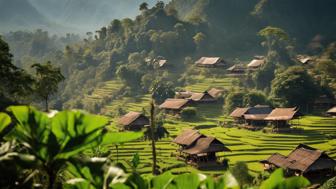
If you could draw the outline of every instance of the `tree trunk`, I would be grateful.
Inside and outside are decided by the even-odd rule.
[[[48,189],[54,189],[55,187],[56,179],[56,175],[53,169],[51,168],[52,169],[48,169],[47,172],[49,178],[48,179]]]
[[[157,168],[156,164],[157,164],[156,154],[155,137],[154,133],[155,127],[155,118],[154,114],[155,112],[153,99],[151,103],[150,116],[150,126],[151,138],[152,154],[153,161],[152,170],[152,174],[155,175],[157,174],[157,169],[155,168]]]
[[[45,97],[45,111],[48,112],[49,111],[48,106],[48,97]]]

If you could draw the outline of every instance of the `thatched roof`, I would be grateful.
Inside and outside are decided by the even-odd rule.
[[[249,68],[257,68],[263,65],[264,63],[265,65],[265,60],[263,59],[254,59],[246,66]]]
[[[253,107],[243,108],[237,108],[229,115],[232,117],[240,118],[242,117],[247,118],[253,120],[260,120],[261,117],[265,117],[265,115],[267,115],[272,112],[272,108],[266,105],[257,105]]]
[[[204,92],[202,93],[192,93],[191,97],[188,99],[192,99],[191,100],[196,102],[201,101],[206,98],[208,98],[205,100],[211,100],[215,101],[216,99],[210,95],[209,96],[208,92]]]
[[[192,96],[193,92],[189,91],[182,91],[180,92],[175,92],[175,98],[180,98],[184,99],[189,98]]]
[[[247,112],[249,108],[236,108],[230,115],[230,116],[235,118],[239,118],[243,117],[243,115]]]
[[[298,110],[295,108],[275,108],[265,119],[265,120],[274,121],[287,121],[293,119],[296,114],[297,114]]]
[[[227,69],[227,71],[234,72],[238,72],[245,71],[245,67],[246,69],[245,65],[241,64],[236,64]]]
[[[193,93],[190,98],[191,99],[194,101],[200,101],[205,95],[205,93]]]
[[[296,149],[291,152],[288,156],[284,156],[280,154],[274,154],[271,156],[266,160],[260,161],[263,163],[270,163],[282,168],[294,170],[298,170],[304,172],[319,170],[328,169],[333,169],[336,165],[336,161],[332,159],[323,151],[301,144],[296,147]]]
[[[219,98],[222,94],[223,96],[224,90],[219,89],[215,88],[211,88],[211,89],[207,91],[209,95],[210,95],[215,98]]]
[[[269,115],[267,114],[246,114],[243,116],[245,120],[253,120],[257,121],[259,120],[263,120]]]
[[[160,60],[156,63],[160,66],[158,67],[162,67],[166,64],[167,64],[168,61],[166,60]]]
[[[196,61],[196,64],[201,65],[217,65],[215,64],[223,63],[223,60],[219,57],[201,57],[200,59]]]
[[[296,58],[297,60],[303,64],[306,64],[313,60],[313,58],[309,56],[305,55],[298,55]]]
[[[159,106],[160,109],[164,109],[179,110],[183,108],[185,106],[191,101],[187,99],[166,99],[164,103]]]
[[[215,138],[213,137],[202,137],[204,138],[199,138],[194,146],[190,148],[183,150],[182,152],[193,155],[198,154],[215,152],[232,151],[226,147],[225,146],[224,144]]]
[[[270,106],[266,105],[257,105],[253,107],[251,107],[249,108],[246,114],[269,114],[271,113],[273,109]]]
[[[336,114],[336,106],[332,108],[327,111],[328,114]]]
[[[121,125],[125,125],[123,126],[129,125],[141,117],[145,117],[147,120],[148,118],[144,116],[144,115],[138,112],[130,112],[120,118],[118,121],[118,123]]]
[[[188,146],[192,144],[198,139],[201,137],[204,137],[204,135],[200,134],[199,131],[190,129],[186,130],[176,137],[173,141],[175,143],[180,145],[184,145]]]

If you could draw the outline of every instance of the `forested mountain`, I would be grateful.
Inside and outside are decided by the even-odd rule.
[[[299,48],[306,48],[312,40],[321,39],[328,41],[335,40],[336,24],[334,7],[336,7],[336,2],[332,0],[319,1],[317,0],[299,0],[295,1],[289,0],[280,1],[274,0],[253,0],[249,1],[241,0],[224,0],[220,1],[210,0],[186,0],[188,1],[173,0],[170,4],[177,9],[180,18],[186,20],[194,22],[205,22],[209,25],[211,30],[209,35],[213,40],[213,50],[222,51],[218,47],[222,48],[224,46],[236,50],[240,49],[246,51],[251,48],[255,48],[255,45],[258,39],[254,36],[261,28],[269,25],[282,28],[288,32]],[[221,40],[217,40],[220,36]]]
[[[98,14],[85,15],[89,13],[95,13],[95,9],[103,12],[108,7],[116,7],[131,6],[126,9],[139,12],[135,19],[127,18],[110,20],[96,28],[94,32],[88,32],[84,40],[75,44],[67,46],[63,51],[45,50],[44,45],[36,45],[37,44],[47,44],[48,49],[53,49],[53,42],[48,36],[44,39],[37,36],[47,36],[46,33],[34,35],[25,35],[21,33],[12,33],[6,37],[14,48],[12,52],[28,52],[30,56],[43,56],[44,60],[49,60],[60,66],[66,78],[63,89],[58,96],[57,103],[59,107],[72,108],[92,108],[98,113],[100,105],[85,104],[83,100],[86,95],[90,95],[100,83],[111,80],[120,80],[124,82],[121,95],[147,94],[158,82],[163,81],[167,82],[172,81],[177,86],[183,86],[192,79],[189,73],[194,71],[191,66],[196,59],[202,56],[219,56],[225,58],[231,66],[236,62],[247,61],[257,54],[273,56],[268,57],[271,64],[261,71],[249,76],[250,81],[254,80],[251,86],[269,93],[271,89],[271,82],[274,78],[276,69],[284,70],[296,64],[293,60],[298,53],[305,53],[321,57],[326,50],[330,54],[334,53],[335,28],[334,13],[332,9],[336,3],[332,0],[307,0],[303,6],[301,1],[284,0],[279,3],[275,0],[220,0],[174,0],[167,4],[158,1],[154,6],[127,1],[105,4],[109,1],[99,1],[94,3],[90,1],[62,1],[58,4],[53,4],[53,1],[43,1],[31,0],[41,10],[54,6],[59,10],[66,11],[50,11],[49,15],[65,22],[81,23],[84,19],[89,23],[94,21]],[[153,75],[155,67],[145,60],[159,58],[157,57],[168,59],[172,67],[167,70],[162,70]],[[29,51],[19,51],[21,41],[15,42],[17,36],[35,36],[38,43],[29,43],[25,48]],[[263,35],[258,32],[268,26],[274,26],[269,28],[273,32],[282,34],[283,39],[274,38],[268,38],[268,34]],[[265,48],[265,43],[268,41],[274,48]],[[26,47],[31,44],[36,44],[35,48]],[[115,97],[110,97],[104,101],[110,101]],[[109,14],[105,13],[104,18],[108,19]]]

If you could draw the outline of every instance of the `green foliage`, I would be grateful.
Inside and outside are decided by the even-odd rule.
[[[129,65],[123,65],[118,68],[116,73],[119,78],[124,82],[126,86],[130,87],[132,92],[138,91],[140,90],[142,73],[137,70],[131,66]]]
[[[272,82],[272,87],[271,94],[273,97],[281,100],[285,106],[296,106],[304,108],[317,97],[320,91],[318,86],[316,85],[311,77],[302,67],[295,66],[289,68],[281,73],[277,74],[275,79]]]
[[[245,93],[243,92],[230,92],[225,98],[225,109],[226,113],[230,113],[237,107],[242,107],[244,106],[243,102]]]
[[[60,68],[56,67],[55,67],[50,63],[52,62],[48,62],[44,65],[40,64],[36,64],[32,65],[32,68],[35,68],[36,73],[35,92],[40,99],[45,101],[45,110],[48,111],[48,103],[49,97],[57,92],[59,83],[65,79],[61,72]]]
[[[4,113],[0,113],[0,139],[1,139],[4,133],[4,132],[11,122],[11,118],[6,114]]]
[[[199,50],[203,50],[201,49],[204,48],[206,40],[206,35],[200,32],[196,34],[193,38],[194,42],[197,46]]]
[[[188,108],[184,108],[180,113],[181,118],[185,120],[188,120],[196,118],[197,113],[197,109],[193,107],[186,107]]]
[[[104,177],[96,176],[106,172],[104,167],[110,167],[106,169],[111,169],[109,163],[103,158],[96,158],[88,159],[82,155],[83,151],[97,147],[100,145],[113,144],[119,144],[142,137],[142,133],[105,133],[104,128],[109,121],[104,117],[87,114],[77,111],[65,111],[57,113],[54,117],[50,118],[44,113],[37,111],[35,108],[26,106],[12,106],[7,109],[14,118],[15,126],[5,138],[6,140],[11,141],[15,139],[26,154],[14,151],[13,144],[8,142],[1,146],[0,155],[5,157],[0,159],[0,165],[5,169],[13,172],[13,174],[21,171],[22,173],[15,177],[13,182],[19,182],[19,186],[27,183],[33,176],[28,177],[25,181],[21,181],[20,177],[26,175],[24,170],[28,169],[33,171],[26,174],[33,174],[34,177],[41,178],[47,174],[47,180],[43,179],[39,180],[40,184],[53,188],[59,186],[61,171],[67,170],[71,178],[76,177],[80,175],[82,181],[84,179],[89,182],[80,182],[82,185],[86,183],[90,185],[98,186],[103,186]],[[8,122],[8,118],[4,114],[0,114],[4,121],[5,126]],[[13,163],[14,166],[6,166],[6,161],[16,161],[17,164]],[[1,182],[5,181],[4,177],[0,177]],[[11,186],[14,183],[6,183]],[[106,179],[111,177],[109,174]]]
[[[259,91],[251,91],[247,93],[244,97],[243,102],[244,104],[249,106],[262,105],[268,104],[268,102],[267,98],[264,93],[263,93]]]
[[[138,153],[136,153],[135,155],[134,153],[131,163],[132,163],[132,167],[135,173],[136,169],[140,163],[140,157]]]
[[[173,84],[174,83],[169,82],[159,81],[154,84],[152,91],[152,96],[155,101],[156,104],[160,104],[166,100],[168,98],[173,98],[175,95],[175,88]]]
[[[4,108],[8,105],[12,104],[16,101],[20,101],[27,98],[32,92],[32,87],[31,87],[33,80],[30,75],[29,75],[23,70],[15,66],[12,62],[12,54],[10,54],[10,50],[8,44],[3,40],[1,36],[0,37],[0,84],[1,82],[0,89],[0,109]]]
[[[230,169],[232,174],[237,180],[241,187],[242,188],[243,188],[252,184],[253,180],[253,178],[249,173],[248,167],[247,166],[245,162],[238,162]]]
[[[272,173],[270,177],[265,181],[264,181],[260,187],[260,189],[297,189],[304,188],[310,185],[310,182],[305,178],[300,176],[298,177],[285,178],[284,175],[283,171],[282,169],[278,169],[273,173]]]
[[[336,188],[336,177],[334,177],[330,179],[325,182],[319,189],[329,189]]]
[[[275,75],[274,73],[276,68],[276,65],[272,62],[267,61],[265,65],[260,68],[260,70],[259,70],[253,75],[253,79],[255,83],[256,87],[256,88],[261,90],[270,88],[271,82],[274,79]]]

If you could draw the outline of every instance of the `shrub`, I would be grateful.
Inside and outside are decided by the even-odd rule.
[[[329,189],[336,188],[336,177],[334,177],[330,179],[325,182],[319,189]]]
[[[192,119],[196,117],[197,113],[197,109],[193,107],[189,107],[184,109],[181,111],[181,118],[186,120],[187,119]]]
[[[239,183],[242,189],[243,188],[247,185],[251,185],[253,181],[253,177],[249,174],[247,164],[244,162],[238,162],[232,167],[231,171],[232,175],[236,178]]]

